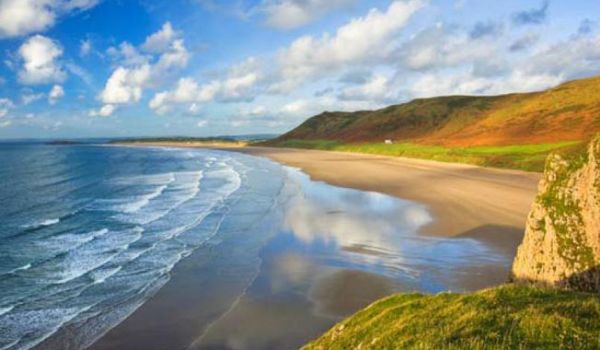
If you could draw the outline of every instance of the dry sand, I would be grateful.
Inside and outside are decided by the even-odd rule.
[[[284,164],[300,168],[314,179],[339,186],[383,193],[422,203],[428,206],[434,218],[433,223],[422,228],[422,233],[445,236],[469,236],[490,242],[508,249],[512,249],[521,242],[527,216],[536,193],[541,174],[518,171],[486,168],[468,165],[403,158],[336,152],[256,147],[249,147],[235,150],[254,155],[268,157]]]
[[[476,166],[405,158],[324,151],[261,147],[233,147],[226,150],[266,157],[287,165],[300,168],[315,180],[326,182],[333,185],[383,193],[422,203],[428,206],[435,221],[421,229],[421,233],[444,236],[466,236],[476,238],[514,252],[522,237],[528,212],[536,193],[541,174],[520,171],[485,168]],[[179,147],[202,147],[206,145],[163,142],[151,145]]]

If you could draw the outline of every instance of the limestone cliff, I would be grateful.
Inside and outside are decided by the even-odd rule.
[[[551,155],[547,161],[544,176],[539,185],[539,191],[528,218],[524,240],[519,248],[512,269],[513,277],[516,281],[537,283],[578,290],[600,291],[600,136],[590,143],[586,152],[565,159],[557,154]]]

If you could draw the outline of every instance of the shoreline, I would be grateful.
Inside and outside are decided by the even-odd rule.
[[[159,147],[204,148],[242,153],[267,158],[285,165],[299,168],[313,179],[337,186],[381,193],[427,205],[434,221],[420,229],[420,234],[449,237],[465,237],[481,240],[514,255],[523,237],[526,219],[537,190],[542,174],[522,171],[480,167],[472,165],[407,158],[331,151],[262,147],[247,146],[215,147],[202,144],[171,142],[144,143],[140,142],[133,144],[119,144],[140,147]]]

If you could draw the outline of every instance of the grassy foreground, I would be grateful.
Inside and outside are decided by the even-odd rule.
[[[304,350],[367,349],[575,349],[600,349],[600,299],[598,295],[511,285],[506,285],[470,294],[443,293],[438,295],[402,294],[390,296],[375,303],[335,326],[320,338],[305,346]]]
[[[329,150],[373,154],[391,156],[399,156],[449,162],[453,162],[502,168],[508,168],[529,171],[543,171],[546,158],[550,152],[558,151],[566,153],[575,152],[583,149],[584,143],[580,142],[564,142],[544,144],[497,146],[449,147],[408,143],[387,144],[381,143],[343,143],[338,141],[320,140],[286,140],[277,143],[277,146],[282,147]]]

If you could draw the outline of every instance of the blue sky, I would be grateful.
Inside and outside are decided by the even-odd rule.
[[[231,0],[0,0],[0,138],[188,135],[193,136],[284,132],[320,111],[372,109],[417,98],[450,94],[492,94],[543,89],[567,80],[600,74],[600,1],[445,0]]]

